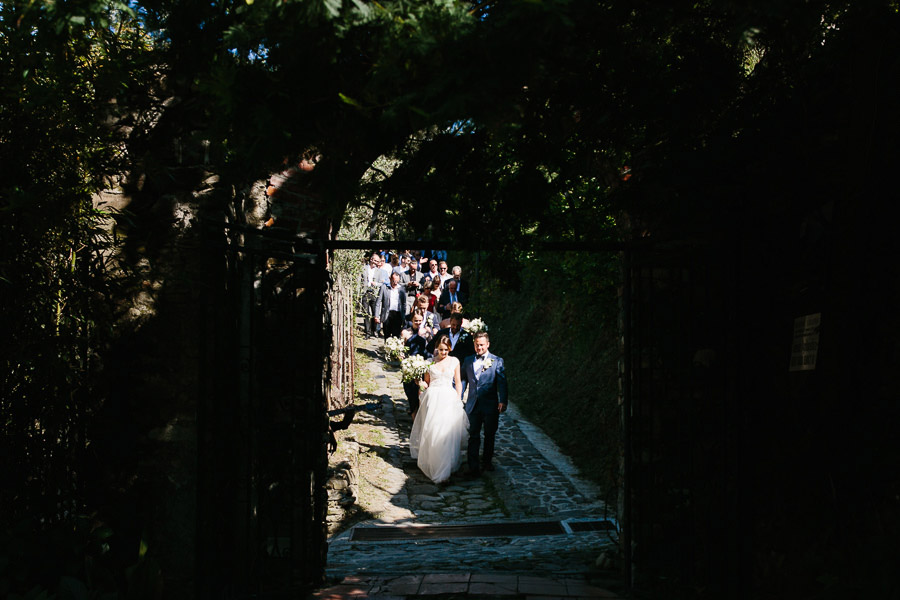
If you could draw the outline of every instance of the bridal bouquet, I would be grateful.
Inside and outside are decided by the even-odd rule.
[[[399,360],[403,359],[405,352],[405,345],[402,339],[398,337],[390,337],[385,340],[385,351],[386,355],[389,360]]]
[[[409,383],[421,379],[431,363],[423,357],[419,355],[415,355],[402,360],[401,364],[402,382]]]
[[[482,319],[476,318],[469,321],[465,328],[467,332],[473,335],[479,332],[488,330],[487,326]]]

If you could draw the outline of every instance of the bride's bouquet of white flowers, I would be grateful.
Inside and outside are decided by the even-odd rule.
[[[385,351],[386,355],[389,360],[402,360],[405,354],[405,344],[401,338],[394,336],[386,339],[385,342]]]
[[[489,331],[487,326],[482,319],[478,318],[469,320],[464,329],[469,333],[473,335],[476,333],[483,331]]]
[[[422,355],[415,355],[402,360],[401,364],[402,382],[409,383],[421,379],[432,362],[426,360]]]

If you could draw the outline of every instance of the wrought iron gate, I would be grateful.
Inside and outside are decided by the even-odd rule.
[[[206,389],[199,414],[198,585],[199,597],[218,598],[280,597],[295,596],[322,582],[327,548],[325,539],[327,402],[326,386],[329,376],[330,318],[326,310],[330,282],[323,254],[296,237],[279,238],[250,228],[230,227],[223,236],[221,227],[210,243],[211,252],[218,252],[221,274],[218,284],[208,291],[205,366]]]
[[[636,593],[646,592],[651,598],[662,591],[669,597],[735,597],[734,586],[740,585],[739,547],[742,527],[738,491],[739,415],[733,374],[739,362],[734,263],[724,250],[688,245],[646,248],[636,246],[626,251],[624,291],[624,398],[625,454],[624,535],[627,575]]]

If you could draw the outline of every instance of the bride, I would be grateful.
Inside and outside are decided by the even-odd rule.
[[[435,360],[423,377],[426,387],[411,431],[409,444],[412,458],[416,458],[418,467],[435,483],[445,482],[460,465],[462,445],[467,438],[468,420],[461,399],[460,363],[457,358],[449,356],[451,348],[449,336],[441,335],[435,345]]]

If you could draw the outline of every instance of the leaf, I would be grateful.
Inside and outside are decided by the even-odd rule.
[[[362,104],[356,100],[344,94],[339,92],[338,94],[341,100],[345,103],[353,106],[359,108],[363,108]]]
[[[328,13],[332,18],[336,18],[339,16],[342,5],[342,0],[323,0],[323,3]]]
[[[356,7],[359,13],[364,17],[368,17],[372,13],[370,6],[360,0],[353,0],[353,3]]]
[[[71,16],[69,19],[71,23],[79,25],[84,25],[86,21],[86,17],[84,16]]]

